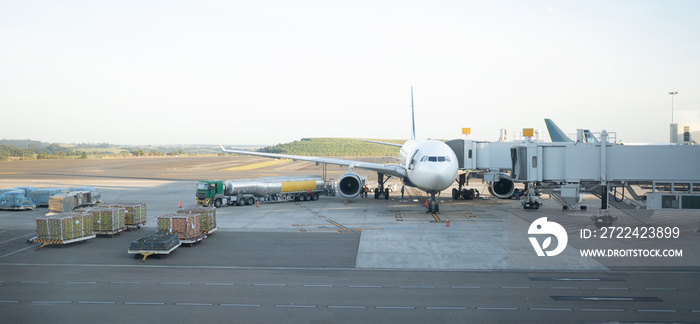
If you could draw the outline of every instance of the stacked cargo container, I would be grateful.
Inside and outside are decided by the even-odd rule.
[[[158,226],[158,231],[166,231],[177,235],[181,241],[190,241],[194,242],[199,240],[203,237],[201,230],[201,215],[198,213],[193,214],[189,213],[172,213],[167,215],[158,216],[157,220]]]
[[[98,234],[114,234],[122,231],[126,229],[125,222],[125,208],[115,207],[94,207],[79,209],[75,212],[84,212],[92,215],[94,232]]]
[[[128,227],[139,227],[142,225],[146,224],[147,208],[146,203],[136,203],[116,202],[111,203],[105,203],[100,206],[109,207],[121,208],[125,209],[124,215],[125,219],[124,224]]]
[[[37,229],[37,242],[47,243],[62,244],[95,237],[93,233],[93,222],[91,214],[83,213],[63,213],[59,214],[47,215],[36,219]]]
[[[200,214],[201,232],[206,235],[211,233],[217,229],[216,216],[216,207],[210,207],[193,206],[184,208],[178,210],[177,213],[192,214]]]

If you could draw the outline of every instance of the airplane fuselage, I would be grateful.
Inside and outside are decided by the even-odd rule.
[[[458,162],[453,150],[443,142],[432,140],[409,140],[401,147],[399,159],[401,164],[406,169],[406,177],[403,183],[413,186],[430,193],[435,193],[447,189],[455,180],[458,170]]]

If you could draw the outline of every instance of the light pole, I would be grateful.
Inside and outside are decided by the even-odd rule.
[[[675,95],[679,93],[676,91],[672,91],[668,93],[672,96],[672,125],[674,122],[674,113]]]
[[[678,129],[677,124],[674,123],[674,115],[675,95],[679,93],[676,91],[672,91],[668,93],[672,96],[672,121],[670,125],[670,142],[673,143],[677,143],[678,141]]]

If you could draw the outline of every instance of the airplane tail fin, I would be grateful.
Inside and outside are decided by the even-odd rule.
[[[412,114],[412,127],[411,140],[415,140],[416,139],[415,130],[415,116],[414,111],[413,92],[413,88],[411,85],[411,96]]]
[[[549,133],[551,141],[554,142],[571,142],[573,141],[550,119],[545,119],[545,123]]]

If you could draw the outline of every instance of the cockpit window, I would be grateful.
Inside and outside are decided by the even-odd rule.
[[[425,156],[421,158],[421,162],[450,162],[451,160],[446,156]]]

